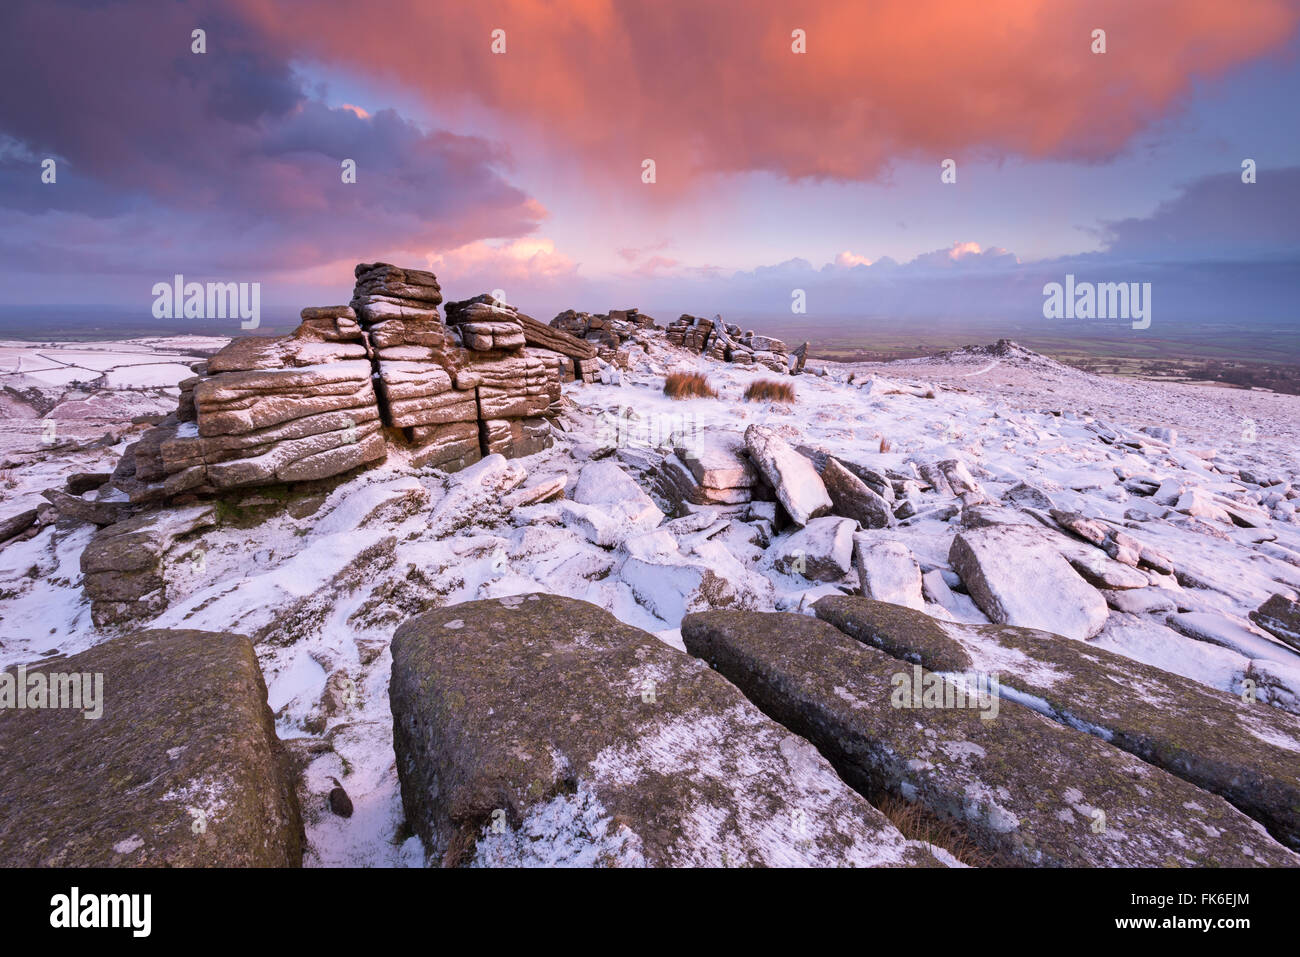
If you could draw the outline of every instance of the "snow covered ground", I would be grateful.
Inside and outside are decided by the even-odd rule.
[[[1167,509],[1123,484],[1144,479],[1176,498],[1192,486],[1264,512],[1268,520],[1253,528],[1186,515],[1142,524],[1142,535],[1175,559],[1188,577],[1152,576],[1153,612],[1112,612],[1096,644],[1234,694],[1247,674],[1271,673],[1266,701],[1300,711],[1300,656],[1255,627],[1247,615],[1273,593],[1300,593],[1300,526],[1295,520],[1300,397],[1184,385],[1152,385],[1092,376],[1016,350],[974,350],[942,359],[846,366],[810,362],[807,374],[794,378],[795,404],[746,404],[741,393],[759,371],[720,364],[655,343],[635,348],[621,385],[566,384],[568,407],[554,448],[521,460],[527,488],[563,477],[571,491],[590,461],[611,461],[643,481],[668,434],[711,427],[741,433],[752,423],[766,424],[790,441],[879,469],[906,472],[916,463],[957,457],[967,464],[992,500],[1023,480],[1050,494],[1056,508],[1123,523],[1132,510],[1163,516]],[[169,557],[168,608],[146,625],[242,632],[256,642],[279,732],[304,762],[310,865],[419,865],[424,859],[418,840],[403,834],[388,698],[389,640],[402,620],[432,605],[542,591],[589,601],[681,648],[678,614],[698,580],[662,558],[594,544],[556,502],[507,509],[495,501],[463,499],[465,476],[415,470],[395,451],[387,461],[339,486],[312,509],[285,511],[248,529],[221,526]],[[0,344],[0,376],[11,486],[0,500],[0,521],[75,471],[110,470],[132,433],[94,449],[42,452],[42,419],[68,424],[80,439],[141,414],[174,409],[175,385],[208,347],[187,339],[44,346]],[[79,585],[79,556],[94,529],[59,525],[0,549],[0,665],[79,651],[100,640]],[[820,584],[774,569],[775,546],[741,510],[709,512],[666,523],[667,547],[685,565],[710,563],[754,609],[805,610],[819,596],[858,588],[856,574]],[[946,572],[957,520],[938,512],[888,530],[888,537],[906,543],[925,571]],[[663,375],[679,368],[706,372],[719,397],[674,401],[662,394]],[[972,623],[988,619],[960,592],[949,609],[929,604],[930,613]],[[334,778],[344,784],[356,808],[352,818],[335,817],[325,805]],[[1164,621],[1173,609],[1202,624],[1210,634],[1194,638]],[[1224,473],[1241,469],[1281,480],[1248,486]],[[94,389],[67,386],[73,376],[94,376]],[[1179,435],[1140,433],[1142,427],[1173,428]],[[453,520],[430,523],[435,509]]]

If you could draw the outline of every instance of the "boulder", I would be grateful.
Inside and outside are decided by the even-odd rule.
[[[82,551],[80,562],[85,594],[91,601],[92,621],[101,628],[155,616],[166,607],[166,562],[174,552],[184,551],[183,539],[193,533],[217,525],[217,514],[214,506],[194,506],[144,513],[100,529]]]
[[[967,625],[940,621],[910,609],[848,596],[827,596],[816,602],[816,615],[858,640],[934,671],[999,672],[1001,685],[1052,719],[1096,735],[1111,744],[1219,796],[1259,822],[1282,844],[1300,851],[1300,768],[1293,742],[1300,740],[1300,718],[1250,698],[1230,695],[1091,644],[1062,640],[1059,636],[1034,629],[997,625]]]
[[[1013,701],[999,699],[996,677],[986,673],[940,676],[860,643],[823,621],[789,613],[708,612],[687,616],[681,627],[685,646],[737,685],[765,714],[814,743],[857,791],[871,795],[888,794],[950,823],[998,860],[1032,866],[1283,866],[1300,864],[1300,859],[1273,841],[1264,830],[1225,801],[1078,730],[1061,725]]]
[[[831,582],[841,580],[853,567],[855,520],[834,516],[825,516],[810,520],[806,526],[799,528],[775,545],[776,552],[773,564],[777,570],[787,574],[797,574],[811,581]]]
[[[833,504],[834,514],[852,519],[866,529],[886,528],[894,524],[894,517],[889,502],[870,488],[865,482],[846,468],[834,456],[828,456],[820,477]]]
[[[1288,645],[1300,652],[1300,602],[1291,600],[1280,594],[1275,594],[1254,611],[1250,612],[1250,618],[1257,625]]]
[[[1105,600],[1098,591],[1081,578],[1052,545],[1027,539],[1008,526],[990,526],[963,531],[955,537],[949,552],[949,561],[979,608],[994,622],[1040,629],[1078,639],[1091,638],[1105,625],[1109,612]]]
[[[721,543],[705,539],[683,544],[684,552],[667,528],[623,538],[619,543],[620,560],[616,569],[618,579],[627,584],[638,602],[667,623],[677,623],[688,612],[717,608],[752,608],[771,603],[773,590],[769,579],[750,570]]]
[[[936,861],[920,846],[909,842],[875,809],[845,785],[815,748],[762,715],[738,690],[703,664],[589,603],[536,593],[438,608],[399,627],[392,643],[391,699],[397,767],[407,819],[435,861],[444,865],[468,864],[628,866],[931,865]]]
[[[920,610],[925,608],[922,590],[922,577],[920,568],[909,548],[900,541],[877,538],[867,532],[853,535],[853,558],[859,577],[862,594],[871,599],[903,605]]]
[[[767,481],[775,490],[778,499],[793,521],[799,525],[807,525],[810,520],[831,511],[833,504],[827,492],[826,487],[811,461],[797,452],[769,426],[751,425],[745,430],[745,442],[750,458]]]
[[[113,524],[121,517],[122,505],[114,502],[105,502],[89,501],[56,489],[47,489],[41,495],[57,509],[62,519],[102,526]]]
[[[481,521],[486,514],[497,512],[503,516],[506,510],[503,500],[506,494],[521,485],[527,477],[527,470],[520,464],[506,460],[502,455],[492,454],[454,476],[447,494],[437,502],[430,516],[429,527],[434,535],[445,535],[474,521]]]
[[[648,530],[660,524],[664,517],[652,498],[618,465],[608,460],[599,460],[583,466],[572,496],[573,501],[581,505],[602,507],[615,517],[625,519],[630,528],[640,531]]]
[[[51,690],[63,676],[82,676],[83,708],[0,709],[0,776],[5,781],[6,811],[0,818],[0,861],[16,867],[298,867],[305,841],[294,784],[267,702],[267,693],[252,645],[245,636],[213,632],[153,630],[109,640],[73,656],[26,666],[28,694],[37,674],[45,675]],[[84,694],[97,685],[99,717],[88,717]]]
[[[6,542],[25,532],[37,523],[38,509],[30,509],[11,516],[0,521],[0,543]]]
[[[1055,507],[1052,500],[1044,491],[1033,485],[1022,480],[1003,493],[1002,500],[1018,507],[1028,507],[1048,511]]]

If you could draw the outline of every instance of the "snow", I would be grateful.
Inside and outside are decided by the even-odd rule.
[[[1036,357],[996,361],[974,354],[877,366],[828,364],[830,376],[799,376],[794,407],[742,402],[744,385],[769,371],[708,363],[652,341],[617,385],[566,384],[568,431],[545,453],[445,476],[433,470],[412,471],[400,455],[341,484],[309,517],[276,516],[247,529],[213,528],[184,549],[202,549],[204,562],[174,561],[168,567],[168,609],[141,626],[237,631],[255,638],[280,736],[307,753],[304,786],[310,865],[420,866],[425,860],[417,839],[404,839],[387,695],[391,636],[401,621],[426,607],[541,590],[589,601],[681,651],[680,614],[692,606],[704,571],[712,571],[751,607],[808,612],[815,598],[857,588],[856,575],[817,585],[772,567],[781,536],[765,549],[753,543],[772,531],[742,506],[675,524],[632,492],[648,488],[637,461],[649,461],[657,436],[716,431],[739,438],[749,425],[764,425],[790,445],[821,446],[848,461],[911,474],[916,464],[960,458],[993,502],[1021,479],[1042,489],[1061,507],[1104,521],[1174,558],[1179,577],[1154,576],[1151,588],[1173,601],[1137,615],[1113,611],[1091,643],[1234,695],[1250,677],[1262,702],[1300,712],[1300,656],[1254,629],[1248,614],[1273,593],[1295,596],[1300,578],[1300,525],[1281,508],[1300,475],[1300,397],[1192,386],[1158,386],[1089,376]],[[219,340],[180,337],[115,343],[0,344],[5,425],[0,472],[0,520],[37,505],[72,471],[111,471],[123,447],[143,430],[122,428],[134,415],[174,411],[175,385]],[[31,662],[52,651],[75,653],[109,637],[93,626],[80,586],[79,558],[94,529],[58,525],[0,547],[0,666]],[[599,854],[635,861],[635,835],[618,835],[581,791],[535,806],[517,829],[483,834],[477,859],[533,864],[578,862]],[[1126,477],[1146,478],[1173,504],[1193,485],[1265,513],[1261,527],[1244,531],[1222,520],[1193,518],[1122,487]],[[907,547],[921,568],[955,585],[947,554],[960,522],[931,517],[910,519],[880,534]],[[984,673],[1022,674],[1047,687],[1060,678],[1048,666],[953,631]],[[679,402],[661,394],[663,372],[685,362],[706,370],[720,397]],[[491,504],[503,491],[565,476],[574,498],[506,511]],[[110,444],[55,452],[41,440],[46,416],[80,444],[114,430]],[[340,672],[355,684],[356,696],[331,715],[321,705],[327,680]],[[935,396],[854,388],[849,373],[880,383],[934,383]],[[952,590],[947,614],[961,623],[988,621],[966,594]],[[324,804],[334,778],[345,787],[356,808],[351,819],[336,818]],[[1237,479],[1239,467],[1282,477],[1285,484],[1268,492]],[[1179,431],[1172,450],[1138,429],[1154,424]],[[67,376],[102,377],[96,391],[63,389]],[[1231,441],[1247,417],[1260,425],[1256,442]],[[1171,614],[1211,638],[1199,641],[1170,627]],[[590,459],[622,430],[618,458]],[[564,836],[543,853],[530,838],[538,834]],[[713,824],[702,808],[691,826],[707,837]],[[926,491],[925,508],[952,502]],[[1186,451],[1217,446],[1209,459]],[[789,838],[773,824],[772,842]]]

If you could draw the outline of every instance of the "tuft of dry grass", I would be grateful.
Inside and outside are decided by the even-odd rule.
[[[700,397],[707,398],[716,398],[718,393],[710,384],[706,376],[697,372],[672,372],[666,376],[663,393],[673,399],[680,399]]]
[[[794,387],[790,383],[775,380],[761,379],[750,382],[744,393],[744,401],[766,401],[793,404],[796,398]]]
[[[1007,867],[1015,864],[973,842],[967,833],[954,823],[940,818],[917,803],[907,801],[897,795],[887,794],[872,799],[872,803],[909,839],[920,841],[930,846],[943,848],[960,862],[971,867]]]
[[[879,451],[881,453],[888,453],[891,449],[891,444],[888,438],[881,437]]]

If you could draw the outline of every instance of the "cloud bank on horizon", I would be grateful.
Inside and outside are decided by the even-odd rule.
[[[1300,131],[1294,102],[1300,9],[1285,0],[1108,2],[1005,0],[975,4],[894,0],[793,5],[762,0],[715,3],[470,3],[318,0],[309,7],[281,0],[106,3],[52,0],[0,8],[0,301],[149,305],[151,284],[171,276],[263,282],[266,300],[301,306],[345,297],[354,261],[383,258],[433,267],[451,299],[497,288],[542,319],[565,307],[789,317],[792,289],[806,291],[807,316],[1034,317],[1043,286],[1071,272],[1100,280],[1155,282],[1157,308],[1178,319],[1292,318],[1300,252]],[[1243,184],[1239,164],[1248,156],[1258,163],[1258,182]],[[57,182],[42,183],[41,160],[56,160]],[[956,183],[941,183],[940,163],[955,159]],[[190,52],[193,29],[205,30],[207,52]],[[342,160],[356,161],[357,182],[341,182]],[[1092,52],[1094,29],[1106,29],[1106,53]],[[807,53],[792,51],[793,30],[804,31]],[[642,182],[644,159],[655,160],[655,183]],[[505,52],[492,53],[493,30],[504,30]]]

